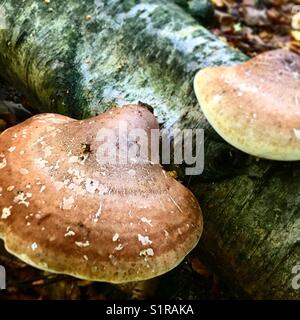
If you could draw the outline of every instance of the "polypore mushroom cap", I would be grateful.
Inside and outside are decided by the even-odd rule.
[[[95,118],[79,121],[58,114],[44,114],[35,116],[20,124],[5,131],[0,137],[0,237],[4,239],[7,250],[29,264],[44,270],[71,275],[85,279],[118,283],[152,278],[165,272],[178,265],[199,240],[202,230],[202,218],[201,211],[196,199],[188,189],[165,173],[159,164],[153,164],[145,159],[139,162],[134,159],[126,164],[101,164],[96,154],[100,144],[96,136],[103,127],[118,131],[118,123],[126,123],[129,131],[135,128],[146,130],[147,134],[153,129],[158,129],[158,123],[150,111],[137,105],[129,105],[122,108],[116,108]],[[137,141],[132,137],[124,136],[120,137],[129,145],[136,145]]]
[[[194,88],[203,112],[211,125],[225,140],[237,148],[247,153],[263,158],[278,160],[300,160],[300,56],[286,50],[280,49],[261,54],[250,60],[239,65],[231,66],[210,67],[197,72],[194,83]]]

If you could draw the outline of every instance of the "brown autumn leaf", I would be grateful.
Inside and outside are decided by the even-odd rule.
[[[300,55],[300,43],[297,41],[291,41],[287,44],[287,48],[292,51]]]
[[[206,278],[209,278],[211,275],[211,273],[203,263],[197,258],[193,258],[191,262],[192,269],[196,272],[202,276]]]
[[[270,24],[270,22],[267,15],[267,11],[264,9],[258,9],[254,7],[246,6],[244,7],[243,8],[243,14],[245,23],[249,26],[269,26]]]

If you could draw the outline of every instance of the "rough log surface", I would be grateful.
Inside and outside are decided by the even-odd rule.
[[[205,128],[205,170],[202,176],[191,177],[186,182],[198,198],[204,213],[205,229],[200,246],[202,254],[224,278],[250,296],[256,298],[300,298],[300,291],[291,289],[292,267],[300,262],[300,182],[300,163],[281,163],[255,159],[232,148],[216,135],[205,120],[193,94],[192,81],[195,71],[209,65],[231,64],[243,61],[247,58],[218,40],[173,2],[160,0],[146,1],[119,0],[109,1],[51,1],[49,5],[41,1],[0,0],[6,10],[8,29],[0,31],[0,66],[2,75],[30,94],[39,111],[60,112],[80,119],[102,112],[115,104],[142,101],[152,105],[166,135],[174,128]]]

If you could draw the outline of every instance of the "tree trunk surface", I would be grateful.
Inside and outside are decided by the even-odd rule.
[[[42,1],[0,0],[6,14],[7,30],[0,30],[0,66],[2,75],[28,94],[40,112],[57,112],[78,118],[84,118],[103,112],[112,106],[141,101],[153,106],[154,112],[162,126],[163,135],[170,137],[173,129],[205,128],[205,168],[202,175],[188,178],[184,181],[197,197],[204,213],[204,233],[199,245],[200,258],[207,262],[232,285],[254,298],[280,298],[300,299],[300,291],[292,289],[292,269],[300,260],[300,212],[298,206],[300,202],[300,162],[287,163],[258,160],[234,149],[219,137],[206,121],[195,98],[192,83],[196,71],[207,66],[238,63],[248,59],[243,54],[229,47],[210,33],[174,2],[161,0],[136,1],[130,0],[96,1],[52,1],[48,4]]]

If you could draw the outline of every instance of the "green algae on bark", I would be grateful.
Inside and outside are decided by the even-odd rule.
[[[0,66],[2,74],[30,95],[39,111],[59,112],[74,117],[83,118],[100,113],[116,104],[141,101],[151,105],[162,126],[163,133],[168,136],[172,129],[205,128],[205,169],[203,175],[188,179],[189,186],[197,196],[203,209],[205,226],[201,248],[207,260],[226,279],[251,296],[257,298],[300,298],[300,292],[291,288],[293,266],[300,262],[300,214],[299,207],[300,199],[300,164],[265,161],[259,161],[234,149],[220,139],[205,120],[193,93],[192,80],[196,71],[207,66],[238,63],[247,59],[244,55],[222,43],[179,7],[171,1],[98,0],[92,1],[52,1],[48,4],[42,1],[0,0],[6,11],[8,30],[0,30]]]

